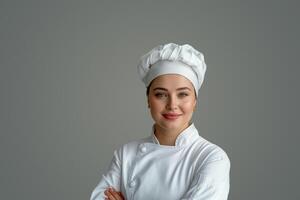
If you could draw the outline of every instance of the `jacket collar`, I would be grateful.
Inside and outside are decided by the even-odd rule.
[[[199,137],[200,137],[196,128],[193,123],[192,124],[181,132],[177,137],[175,142],[175,146],[180,147],[180,146],[184,146],[190,144]],[[154,126],[153,124],[151,135],[153,143],[160,145],[160,144],[157,138],[154,133]]]

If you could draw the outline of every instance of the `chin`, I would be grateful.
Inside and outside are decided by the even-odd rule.
[[[175,130],[182,129],[183,126],[184,128],[184,125],[177,122],[165,122],[163,123],[157,123],[157,125],[164,129],[169,130]]]

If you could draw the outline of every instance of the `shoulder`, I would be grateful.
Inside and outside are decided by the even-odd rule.
[[[225,183],[229,182],[230,170],[230,161],[228,156],[226,152],[219,146],[205,139],[200,136],[197,141],[193,143],[193,160],[194,160],[192,168],[194,172],[197,176],[195,177],[200,177],[204,178],[207,182],[214,183],[214,185],[217,183]]]
[[[204,167],[209,165],[212,164],[218,165],[222,165],[223,167],[230,168],[230,160],[227,154],[224,149],[217,145],[207,140],[200,136],[200,138],[193,144],[194,146],[197,163],[198,167],[204,168]]]

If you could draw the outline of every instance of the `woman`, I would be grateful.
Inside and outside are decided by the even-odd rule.
[[[139,75],[147,88],[148,107],[154,122],[153,129],[149,137],[131,142],[123,146],[115,152],[110,166],[91,195],[91,200],[107,199],[112,200],[132,199],[141,200],[169,200],[186,199],[209,200],[226,200],[229,192],[229,184],[230,162],[225,152],[218,146],[202,138],[191,121],[193,112],[196,108],[198,92],[203,82],[206,69],[206,65],[202,54],[189,45],[179,45],[171,43],[156,47],[142,57],[138,66]]]

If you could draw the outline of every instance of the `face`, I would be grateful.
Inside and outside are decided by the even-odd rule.
[[[153,80],[149,89],[148,99],[148,103],[152,117],[155,122],[155,128],[164,131],[181,131],[188,127],[194,110],[196,105],[196,98],[194,88],[191,82],[183,76],[174,74],[168,74],[159,76]]]

